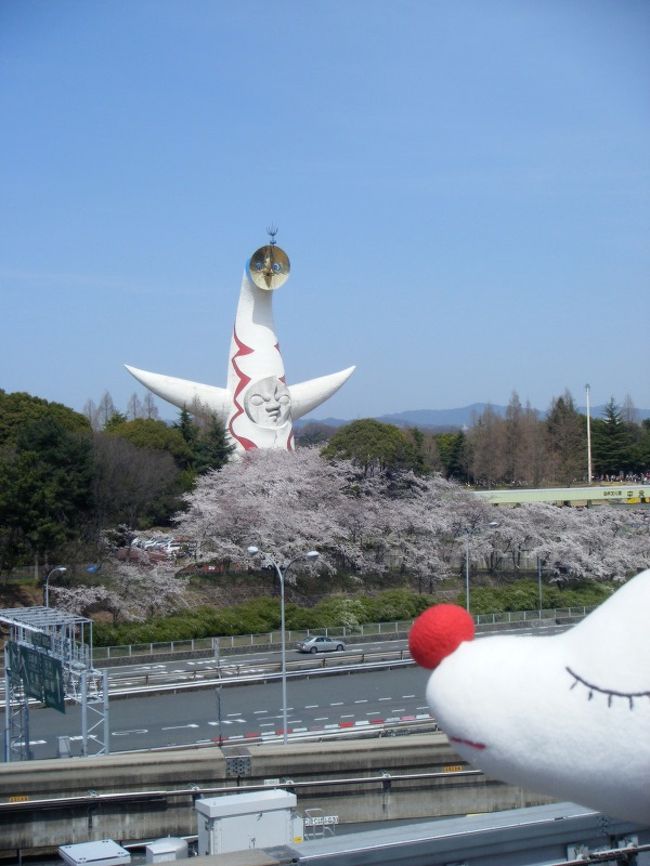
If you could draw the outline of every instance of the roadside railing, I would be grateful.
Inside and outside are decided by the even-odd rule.
[[[105,661],[146,656],[162,656],[203,653],[216,654],[223,652],[241,651],[263,647],[279,647],[281,643],[281,631],[275,630],[266,633],[198,638],[166,642],[156,642],[104,647],[94,647],[93,658],[95,663]],[[351,627],[293,630],[286,630],[286,642],[288,646],[308,637],[318,635],[341,637],[345,639],[358,638],[362,640],[374,637],[381,638],[407,634],[414,620],[398,621],[358,625]],[[517,623],[548,619],[554,620],[581,619],[591,611],[593,607],[572,607],[560,609],[548,609],[475,615],[474,619],[477,627],[499,624]]]

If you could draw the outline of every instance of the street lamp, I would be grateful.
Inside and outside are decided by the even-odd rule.
[[[252,545],[247,548],[247,552],[250,556],[263,555],[275,569],[280,583],[281,599],[281,664],[282,698],[283,738],[283,742],[286,746],[288,739],[286,676],[286,648],[285,625],[285,595],[284,588],[286,575],[293,564],[300,559],[315,560],[319,557],[319,552],[314,550],[297,555],[282,569],[271,556],[260,551],[258,547]]]
[[[588,480],[588,484],[591,484],[593,479],[592,468],[591,437],[591,426],[590,403],[590,384],[585,384],[586,398],[586,406],[587,428],[587,458]]]
[[[49,607],[49,581],[51,577],[57,573],[63,574],[67,572],[67,568],[62,566],[58,566],[49,571],[45,579],[45,607]]]
[[[465,577],[466,603],[466,611],[470,613],[470,535],[480,533],[480,528],[479,527],[472,529],[469,527],[465,527]],[[500,524],[496,521],[490,521],[486,526],[486,528],[497,528]]]

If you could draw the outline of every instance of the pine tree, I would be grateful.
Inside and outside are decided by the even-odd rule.
[[[612,397],[605,407],[602,418],[594,422],[593,449],[594,463],[600,475],[617,476],[629,471],[634,461],[631,438],[619,408]]]
[[[196,441],[194,448],[194,471],[200,475],[212,470],[221,469],[229,460],[234,450],[234,445],[228,441],[224,424],[214,415]]]
[[[584,478],[587,464],[586,445],[586,419],[579,413],[569,392],[565,391],[564,395],[552,401],[546,420],[546,446],[549,462],[548,477],[555,479],[559,484],[568,484]]]

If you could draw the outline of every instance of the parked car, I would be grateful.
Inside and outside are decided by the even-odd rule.
[[[337,651],[345,650],[345,644],[342,639],[322,636],[313,636],[297,643],[297,650],[304,653],[309,653],[313,654],[318,652]]]

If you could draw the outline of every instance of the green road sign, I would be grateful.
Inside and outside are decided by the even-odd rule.
[[[7,655],[8,666],[12,673],[12,674],[20,676],[20,654],[18,645],[12,641],[7,641],[5,648]]]
[[[26,695],[42,702],[45,706],[53,708],[65,714],[63,667],[61,659],[57,659],[38,649],[27,645],[8,642],[7,647],[9,664],[13,679],[18,676],[22,681],[24,690]]]
[[[32,643],[36,646],[47,650],[51,649],[51,638],[49,635],[42,632],[32,632],[30,635],[30,639]]]
[[[43,655],[42,661],[43,671],[42,684],[43,682],[43,703],[47,706],[55,709],[62,713],[65,713],[64,691],[63,682],[63,668],[61,660],[49,656]]]
[[[22,666],[20,653],[18,644],[9,640],[5,646],[5,650],[7,657],[6,661],[13,687],[17,687],[22,684]]]
[[[43,678],[41,658],[42,654],[37,649],[21,645],[20,647],[22,666],[22,674],[25,691],[27,695],[40,701],[43,694]]]

